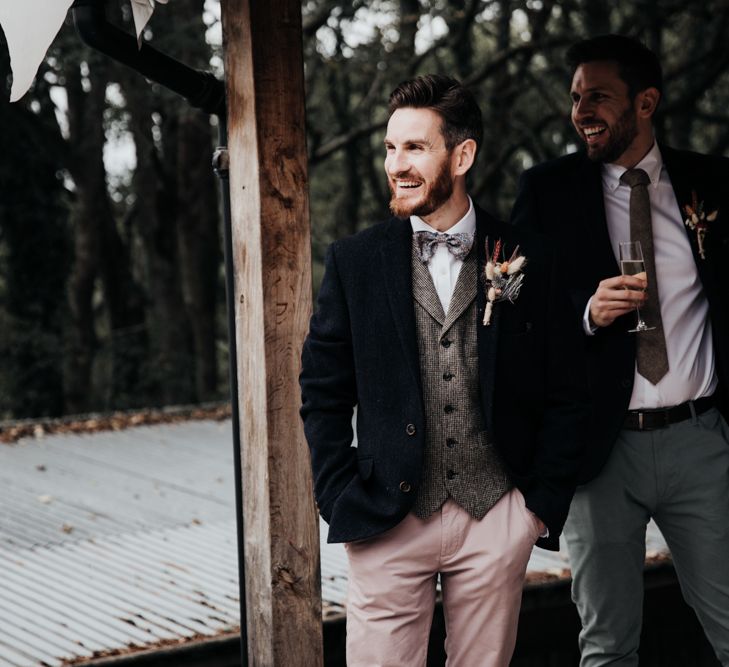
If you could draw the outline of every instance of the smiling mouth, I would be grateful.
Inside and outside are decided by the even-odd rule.
[[[596,141],[607,129],[607,127],[603,125],[589,125],[581,127],[584,137],[588,144]]]
[[[395,180],[394,183],[398,189],[407,190],[414,190],[420,187],[422,183],[418,181],[406,180]]]

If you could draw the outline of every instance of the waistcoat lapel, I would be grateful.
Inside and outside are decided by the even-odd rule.
[[[443,333],[444,335],[453,324],[470,305],[476,296],[477,290],[477,263],[476,252],[470,252],[464,261],[460,271],[443,325]]]
[[[446,317],[431,276],[426,264],[423,263],[418,257],[415,246],[413,244],[412,253],[412,263],[413,295],[414,299],[442,326]]]

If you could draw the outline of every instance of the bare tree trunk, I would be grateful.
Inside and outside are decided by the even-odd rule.
[[[72,412],[139,405],[140,370],[146,355],[143,300],[139,289],[132,277],[129,249],[123,241],[117,229],[107,188],[103,154],[105,141],[104,120],[106,88],[109,83],[111,68],[105,58],[89,58],[85,92],[78,66],[69,68],[67,83],[69,102],[69,132],[68,150],[73,179],[77,189],[77,201],[73,211],[75,259],[69,293],[73,322],[70,338],[72,353],[67,361],[67,385],[68,407]],[[98,343],[93,302],[97,285],[103,289],[103,301],[108,319],[109,355],[108,375],[95,384],[93,369]]]
[[[462,79],[468,76],[472,70],[472,64],[473,48],[471,34],[471,29],[473,22],[473,5],[479,4],[474,0],[452,0],[450,4],[453,10],[460,19],[456,27],[457,37],[453,47],[458,76]]]
[[[658,5],[658,0],[649,0],[646,4],[644,9],[646,21],[648,25],[648,32],[646,41],[646,45],[655,53],[658,58],[659,62],[663,62],[663,16]],[[653,122],[656,136],[659,142],[663,142],[665,138],[665,123],[662,114],[658,114],[653,118]]]
[[[95,407],[91,379],[96,343],[96,335],[92,302],[98,271],[101,245],[98,220],[104,213],[99,207],[106,197],[105,172],[103,162],[103,146],[104,142],[103,113],[105,101],[105,85],[93,85],[88,93],[84,93],[79,65],[73,63],[66,72],[70,139],[69,144],[75,147],[70,169],[76,188],[77,198],[71,214],[73,234],[74,262],[69,282],[69,301],[71,313],[66,373],[66,410],[73,413],[83,412]]]
[[[175,189],[159,156],[152,134],[152,92],[144,81],[136,76],[125,81],[124,90],[132,113],[131,128],[137,152],[137,164],[133,177],[133,186],[136,196],[134,223],[141,239],[144,253],[150,306],[148,310],[151,350],[149,377],[157,386],[156,395],[163,404],[186,403],[194,400],[193,371],[190,328],[182,294],[177,237],[177,202]],[[165,164],[175,165],[176,155],[164,154]],[[165,133],[174,134],[174,127],[165,126]]]
[[[64,325],[67,317],[66,286],[70,265],[70,243],[64,189],[57,176],[58,165],[64,154],[61,136],[55,114],[33,113],[23,101],[16,104],[0,104],[0,127],[13,129],[0,134],[0,248],[0,401],[0,418],[35,418],[43,416],[58,416],[63,413],[63,394]],[[42,106],[52,106],[45,83],[41,78],[34,91]]]
[[[419,0],[400,0],[399,30],[400,36],[396,51],[399,57],[410,59],[415,53],[415,38],[417,31],[417,25],[420,17],[421,9]]]
[[[335,237],[354,234],[358,227],[360,206],[362,198],[362,185],[359,174],[360,146],[367,139],[350,143],[344,148],[343,163],[342,167],[344,174],[344,187],[340,193],[332,216],[334,221],[335,228],[334,233]],[[330,101],[336,112],[340,131],[344,132],[355,124],[356,120],[351,110],[350,105],[352,101],[350,86],[349,73],[346,68],[330,68],[328,92]],[[342,49],[341,33],[338,33],[338,48]]]
[[[611,33],[611,22],[610,18],[613,4],[605,2],[595,2],[588,0],[583,4],[584,10],[585,36],[593,36]]]
[[[100,203],[106,210],[99,221],[101,228],[101,249],[103,260],[100,267],[100,273],[109,320],[111,364],[111,374],[109,391],[111,406],[117,408],[137,407],[143,403],[145,398],[140,389],[144,382],[143,372],[147,356],[148,345],[143,295],[132,275],[129,248],[119,235],[108,200]]]
[[[218,379],[216,354],[215,317],[217,306],[220,302],[218,272],[221,256],[219,233],[219,216],[216,185],[212,169],[212,145],[211,128],[208,117],[204,114],[176,101],[175,106],[167,109],[170,121],[174,115],[176,126],[176,161],[169,164],[169,178],[174,179],[177,202],[176,228],[179,254],[179,270],[191,334],[194,363],[195,391],[197,400],[210,400],[216,396]],[[206,28],[202,19],[204,2],[200,0],[177,0],[174,13],[170,12],[167,23],[169,33],[185,37],[169,42],[170,53],[193,67],[208,70],[210,53],[204,38]]]
[[[512,101],[512,96],[505,93],[509,89],[510,77],[505,63],[494,75],[489,87],[491,94],[489,101],[490,126],[485,128],[484,141],[480,157],[481,162],[492,163],[498,161],[504,148],[503,137],[508,135],[508,126],[511,117],[510,108]],[[498,0],[499,13],[496,20],[497,32],[497,54],[507,51],[511,42],[511,26],[512,0]],[[482,202],[489,210],[498,210],[498,197],[504,177],[504,169],[488,170],[491,177],[488,182],[488,192],[490,196],[485,197],[481,196]],[[477,195],[483,193],[484,181],[476,191]]]

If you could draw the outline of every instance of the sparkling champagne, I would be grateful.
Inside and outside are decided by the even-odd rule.
[[[643,260],[634,260],[621,260],[621,271],[624,276],[634,276],[646,280],[647,277]]]
[[[620,262],[622,275],[638,277],[647,282],[647,276],[641,246],[639,242],[621,242],[619,245]],[[630,332],[643,332],[652,330],[656,327],[649,326],[644,322],[641,316],[639,307],[636,304],[637,323],[636,328],[627,330]]]

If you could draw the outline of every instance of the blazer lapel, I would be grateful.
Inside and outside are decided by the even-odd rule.
[[[679,156],[672,149],[660,147],[663,160],[670,178],[678,206],[679,217],[682,221],[687,217],[682,207],[692,202],[692,191],[697,186],[691,182],[692,177],[696,178],[695,174],[688,173]],[[697,235],[684,224],[684,229],[687,235],[700,278],[705,289],[709,288],[711,280],[706,262],[700,258],[698,244]],[[696,192],[700,200],[702,192]]]
[[[685,214],[682,207],[692,201],[692,197],[691,174],[687,174],[685,169],[679,157],[674,151],[669,148],[660,146],[661,155],[665,166],[670,178],[672,187],[677,201],[679,215],[683,221]]]
[[[601,167],[600,163],[592,161],[585,155],[579,168],[575,174],[574,182],[569,186],[567,193],[578,198],[579,204],[577,210],[582,211],[577,224],[584,224],[585,228],[580,230],[576,238],[580,239],[584,246],[574,248],[574,252],[579,252],[590,258],[601,277],[619,275],[620,271],[617,261],[613,252],[608,230],[604,202]]]
[[[499,307],[493,309],[490,325],[486,326],[482,323],[486,302],[485,282],[481,275],[486,263],[486,240],[489,235],[488,216],[477,206],[476,248],[477,314],[477,341],[479,372],[479,378],[484,416],[487,429],[492,430],[493,398],[499,324]],[[499,239],[495,238],[488,238],[492,246]]]
[[[412,229],[409,220],[395,218],[391,220],[387,239],[380,248],[381,274],[386,277],[385,282],[388,300],[406,363],[410,369],[420,392],[422,393],[414,309],[413,305],[412,272]]]

